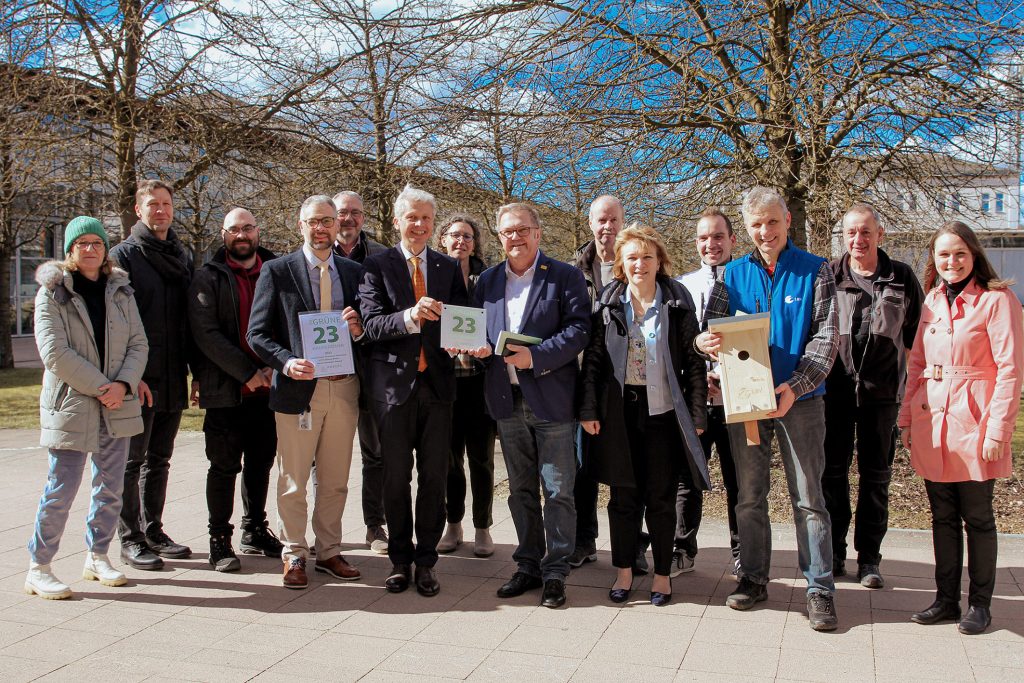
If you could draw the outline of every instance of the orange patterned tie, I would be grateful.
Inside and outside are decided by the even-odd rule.
[[[421,259],[417,256],[413,256],[408,260],[413,264],[412,279],[414,297],[417,302],[422,298],[426,296],[426,289],[424,279],[419,267]],[[418,366],[418,371],[423,372],[427,367],[427,363],[424,349],[423,349],[421,340],[421,347]],[[421,330],[422,328],[422,320],[421,322]]]

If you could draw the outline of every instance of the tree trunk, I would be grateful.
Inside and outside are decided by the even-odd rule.
[[[4,248],[0,250],[0,369],[8,369],[14,367],[12,336],[12,330],[13,312],[11,304],[11,267],[13,254],[11,250]]]

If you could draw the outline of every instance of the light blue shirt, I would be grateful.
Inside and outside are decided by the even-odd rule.
[[[666,344],[668,339],[662,339],[663,332],[660,323],[660,311],[663,304],[663,293],[659,284],[656,288],[654,301],[639,324],[645,340],[646,362],[646,388],[649,411],[649,415],[658,415],[674,410],[674,406],[669,381],[672,381],[672,373],[659,351],[659,344]],[[627,288],[621,300],[624,305],[627,329],[633,326],[634,316],[629,289]],[[668,358],[670,354],[664,354],[664,358]]]

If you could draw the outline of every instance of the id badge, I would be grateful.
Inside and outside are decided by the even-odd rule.
[[[312,418],[311,411],[307,409],[298,416],[298,429],[301,431],[312,431]]]

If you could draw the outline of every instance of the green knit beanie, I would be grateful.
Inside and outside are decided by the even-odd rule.
[[[93,234],[98,236],[103,240],[105,252],[109,252],[109,242],[108,235],[100,221],[94,218],[87,216],[78,216],[71,220],[67,225],[64,231],[64,250],[65,254],[69,254],[75,241],[84,235],[89,234]]]

